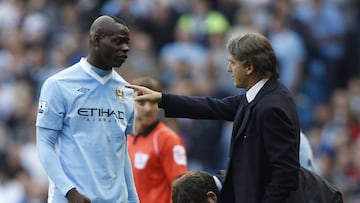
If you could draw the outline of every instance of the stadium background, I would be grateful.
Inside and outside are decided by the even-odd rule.
[[[101,1],[83,0],[74,1],[68,0],[0,0],[0,203],[38,203],[45,202],[47,191],[47,178],[37,159],[35,144],[35,124],[38,94],[42,84],[47,77],[78,61],[80,57],[86,55],[90,23],[98,16],[104,14],[117,16],[127,23],[131,29],[130,53],[127,62],[118,71],[129,81],[139,76],[148,75],[161,81],[163,91],[191,95],[211,95],[219,98],[241,92],[233,87],[230,75],[226,72],[227,58],[225,43],[234,33],[261,32],[269,38],[278,57],[279,62],[280,78],[295,95],[298,105],[302,129],[310,141],[314,154],[318,173],[343,191],[345,202],[360,202],[360,13],[360,1],[354,0],[155,0],[105,0]],[[228,122],[166,118],[165,121],[180,134],[187,147],[190,170],[206,170],[210,172],[226,167],[228,145],[232,124]]]

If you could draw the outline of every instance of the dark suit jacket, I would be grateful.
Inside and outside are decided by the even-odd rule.
[[[243,106],[247,103],[245,94],[228,97],[221,100],[209,97],[183,96],[167,94],[163,94],[161,103],[159,103],[159,107],[163,108],[166,117],[180,117],[198,119],[215,119],[233,121],[233,130],[231,143],[230,158],[224,183],[220,197],[220,202],[227,203],[261,203],[303,202],[303,196],[299,188],[299,137],[300,133],[298,117],[295,103],[290,92],[277,80],[269,79],[251,103],[247,105],[245,112]]]

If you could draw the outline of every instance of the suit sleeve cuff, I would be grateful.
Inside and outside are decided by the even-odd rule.
[[[168,98],[168,94],[162,93],[162,98],[160,102],[158,103],[158,107],[161,108],[165,108],[167,99],[168,99],[167,96]]]

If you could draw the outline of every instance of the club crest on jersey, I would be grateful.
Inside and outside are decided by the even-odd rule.
[[[45,110],[47,103],[46,101],[40,100],[39,103],[38,109],[38,113],[41,114],[45,112]]]
[[[124,98],[124,91],[117,87],[115,92],[116,96],[119,100],[123,100]]]

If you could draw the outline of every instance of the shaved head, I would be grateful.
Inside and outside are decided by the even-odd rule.
[[[114,29],[113,29],[115,25],[121,26],[120,30],[121,29],[125,31],[125,32],[129,32],[129,30],[127,26],[120,20],[114,17],[113,17],[105,15],[98,17],[92,24],[90,28],[90,36],[92,36],[95,34],[110,34],[112,33]]]
[[[93,65],[100,68],[105,70],[109,70],[113,67],[119,67],[125,62],[129,48],[128,44],[129,42],[129,29],[124,22],[114,17],[104,15],[97,18],[92,24],[90,28],[89,53],[88,57],[88,61]]]

